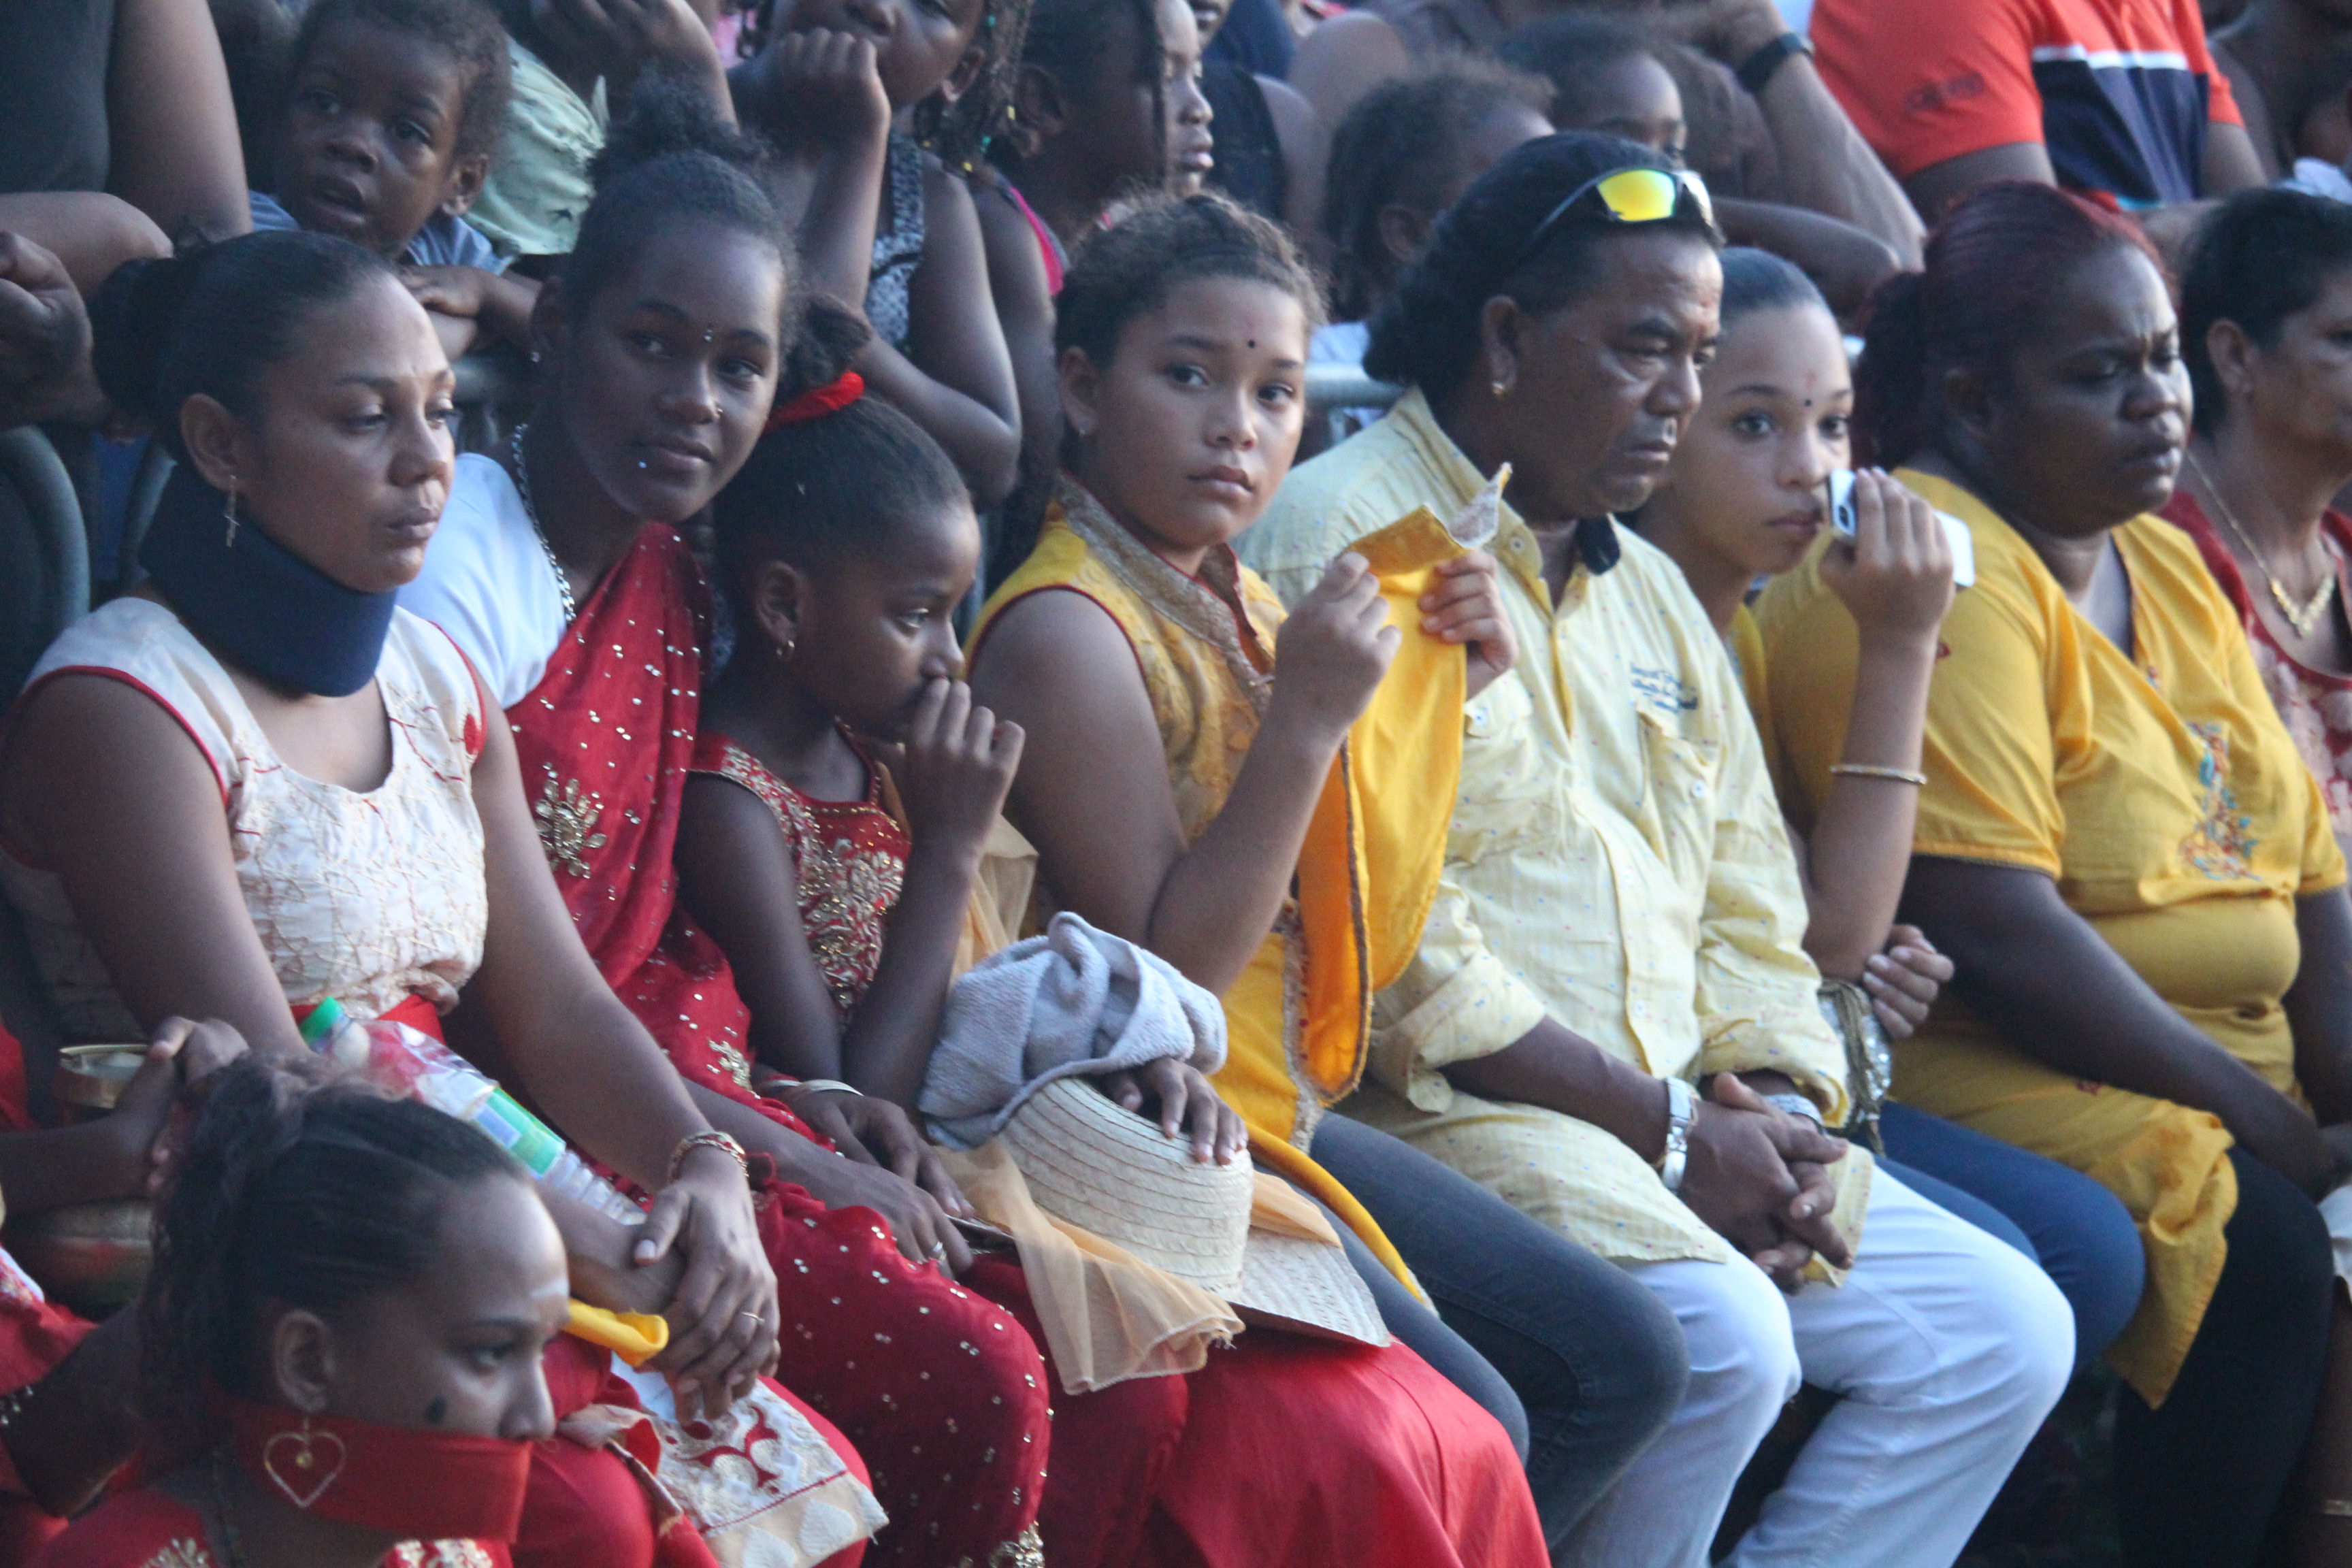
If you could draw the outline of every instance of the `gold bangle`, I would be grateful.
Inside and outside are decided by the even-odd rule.
[[[685,1162],[698,1148],[719,1149],[730,1156],[749,1180],[749,1158],[741,1144],[730,1134],[717,1130],[706,1129],[682,1137],[674,1148],[668,1163],[667,1183],[676,1183]]]
[[[1841,763],[1832,766],[1829,771],[1832,775],[1874,778],[1924,787],[1928,779],[1923,773],[1872,764]]]

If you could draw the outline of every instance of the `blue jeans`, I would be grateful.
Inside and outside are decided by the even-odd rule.
[[[1664,1426],[1681,1404],[1690,1369],[1683,1335],[1672,1310],[1625,1271],[1575,1245],[1466,1177],[1391,1135],[1333,1113],[1318,1124],[1310,1153],[1370,1211],[1434,1302],[1435,1314],[1406,1290],[1343,1226],[1339,1228],[1353,1262],[1370,1285],[1391,1331],[1501,1420],[1527,1458],[1528,1483],[1554,1551]]]
[[[1910,1106],[1889,1101],[1882,1109],[1881,1130],[1887,1155],[1926,1195],[2036,1258],[2073,1307],[2076,1326],[2078,1365],[2087,1365],[2106,1349],[2137,1310],[2145,1281],[2145,1255],[2134,1221],[2118,1199],[2090,1178],[2062,1164]],[[2004,1223],[1986,1223],[1985,1208]]]

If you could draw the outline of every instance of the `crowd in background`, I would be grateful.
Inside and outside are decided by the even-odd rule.
[[[2135,1567],[2352,1566],[2352,8],[2332,0],[0,0],[0,1567],[1033,1568],[1916,1568],[2005,1560],[1979,1528],[2059,1453],[2102,1474],[2112,1560]]]

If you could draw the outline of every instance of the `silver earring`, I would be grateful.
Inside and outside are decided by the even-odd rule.
[[[780,665],[788,665],[796,651],[796,639],[793,637],[786,637],[780,642],[772,645]]]
[[[1506,396],[1509,389],[1508,384],[1501,379],[1496,379],[1490,384],[1490,388],[1493,397],[1499,400]]]
[[[236,510],[237,487],[233,475],[224,510],[226,526],[224,541],[224,548],[232,548],[240,522]]]

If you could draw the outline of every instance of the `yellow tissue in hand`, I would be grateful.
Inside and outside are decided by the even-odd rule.
[[[615,1312],[572,1299],[565,1332],[614,1352],[633,1369],[659,1353],[667,1345],[669,1336],[668,1323],[661,1316]]]

